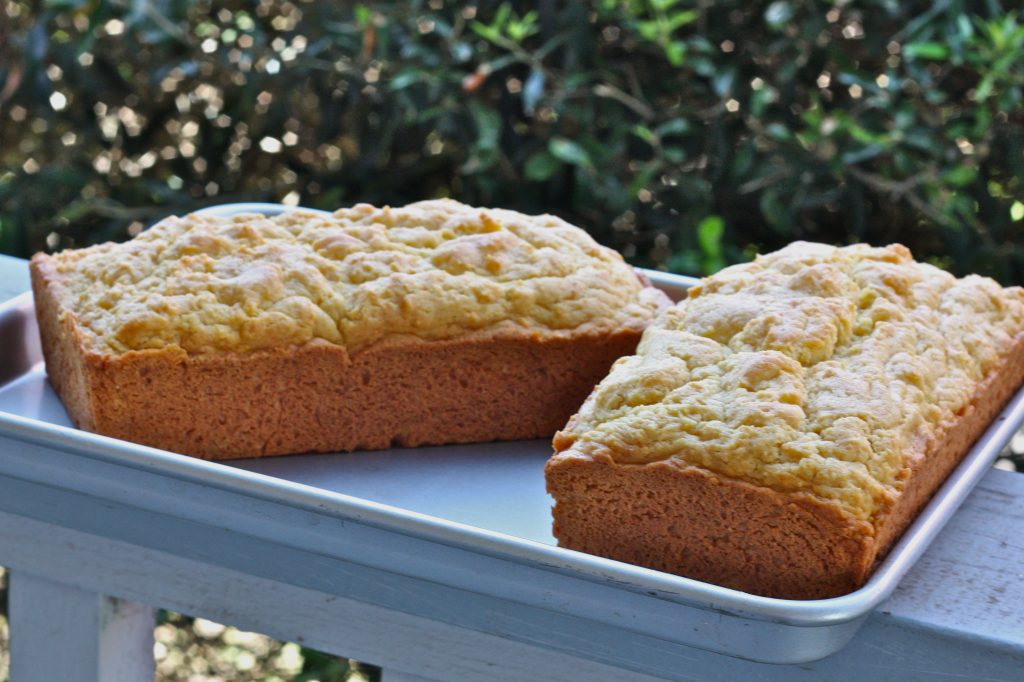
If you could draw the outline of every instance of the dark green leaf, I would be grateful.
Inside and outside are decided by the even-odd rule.
[[[689,133],[692,128],[692,124],[690,120],[683,118],[673,118],[658,126],[655,130],[658,135],[662,137],[667,137],[673,135],[683,135]]]
[[[531,155],[526,161],[524,165],[524,173],[527,179],[535,181],[546,181],[553,175],[560,165],[558,160],[546,150],[542,150]]]
[[[904,55],[911,58],[919,58],[931,60],[943,60],[949,57],[949,50],[948,46],[942,43],[934,42],[919,42],[906,45],[903,49]]]
[[[548,149],[554,157],[564,162],[574,165],[588,167],[592,165],[590,157],[586,150],[574,141],[563,138],[554,138],[549,142]]]
[[[977,176],[977,169],[971,166],[962,165],[945,172],[942,177],[948,183],[957,187],[961,187],[969,184],[975,180]]]
[[[720,215],[712,215],[703,219],[699,224],[697,228],[697,234],[698,242],[704,254],[710,257],[721,257],[721,239],[724,233],[724,222]]]

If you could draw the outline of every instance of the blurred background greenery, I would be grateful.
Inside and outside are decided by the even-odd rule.
[[[773,2],[668,0],[446,3],[442,0],[370,3],[226,2],[63,0],[35,3],[7,0],[0,28],[0,249],[15,256],[128,237],[160,217],[219,202],[267,199],[330,209],[360,201],[395,204],[446,195],[471,203],[562,215],[639,264],[699,275],[799,238],[842,243],[903,241],[918,255],[958,272],[983,272],[1008,283],[1024,281],[1024,22],[1017,1],[777,0]]]
[[[795,240],[905,242],[918,255],[960,274],[980,271],[1008,284],[1024,284],[1024,13],[1012,0],[723,0],[611,0],[453,3],[437,0],[361,4],[271,0],[214,3],[178,0],[6,0],[0,7],[0,252],[20,256],[130,237],[165,215],[230,201],[277,201],[329,209],[360,202],[397,204],[447,195],[469,203],[559,214],[640,265],[699,275]],[[157,632],[160,679],[375,679],[378,670],[175,614],[166,614]],[[1024,435],[998,466],[1024,463]],[[0,680],[4,680],[5,627],[0,613]]]

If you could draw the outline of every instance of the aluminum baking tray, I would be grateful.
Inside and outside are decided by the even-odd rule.
[[[691,646],[756,661],[775,663],[801,663],[820,659],[843,648],[867,617],[889,596],[1024,421],[1024,390],[1016,394],[862,589],[845,596],[825,600],[797,601],[766,598],[557,547],[551,533],[549,496],[545,492],[543,467],[551,451],[548,441],[526,441],[243,460],[224,464],[203,461],[75,430],[45,377],[30,293],[0,304],[0,437],[94,458],[202,483],[230,494],[256,495],[404,534],[438,548],[438,556],[456,556],[440,572],[414,560],[402,567],[403,574],[517,604],[539,606],[604,632],[602,659],[641,670],[640,657],[656,657],[656,647]],[[695,280],[647,270],[651,281],[677,300]],[[206,212],[224,215],[252,211],[270,214],[291,209],[276,204],[238,204],[214,207]],[[529,623],[531,641],[562,642],[567,636],[552,618],[551,625]],[[474,558],[503,561],[504,572],[481,575]],[[486,631],[483,620],[466,611],[465,620]],[[641,640],[652,650],[625,652]],[[375,546],[364,547],[370,557]]]

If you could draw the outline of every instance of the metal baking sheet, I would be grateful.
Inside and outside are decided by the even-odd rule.
[[[1011,400],[863,588],[843,597],[808,602],[766,598],[556,547],[550,524],[551,501],[544,489],[543,467],[551,451],[549,441],[526,441],[334,454],[304,455],[236,461],[226,464],[206,462],[75,430],[45,377],[31,297],[26,294],[0,305],[0,438],[10,437],[110,461],[130,462],[133,467],[204,482],[230,492],[259,492],[262,496],[359,519],[433,543],[467,549],[483,557],[504,559],[517,575],[556,576],[574,592],[559,595],[558,604],[563,613],[622,628],[625,636],[638,633],[672,645],[689,645],[752,660],[776,663],[799,663],[823,658],[844,646],[867,616],[889,596],[1024,421],[1024,389]],[[536,601],[536,586],[529,580],[478,581],[471,590],[520,603]],[[693,279],[648,271],[650,279],[675,299],[683,295]],[[222,215],[255,210],[269,214],[291,209],[283,206],[239,204],[211,209]],[[451,579],[443,575],[415,576],[463,587],[467,566],[451,566]]]

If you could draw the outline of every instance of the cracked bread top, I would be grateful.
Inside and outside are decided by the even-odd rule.
[[[975,276],[959,279],[931,265],[915,262],[906,247],[832,246],[799,242],[748,263],[727,268],[690,289],[688,297],[662,315],[644,334],[636,355],[620,359],[555,441],[556,457],[604,457],[626,465],[672,460],[786,493],[807,493],[836,504],[855,518],[869,520],[889,508],[901,490],[912,458],[924,456],[929,436],[967,407],[980,381],[996,369],[1017,335],[1024,333],[1024,289],[1001,287],[991,279]]]
[[[510,332],[540,337],[642,330],[668,302],[662,293],[646,285],[616,252],[601,246],[581,230],[552,215],[530,216],[507,210],[473,208],[451,200],[433,200],[396,208],[378,208],[363,204],[328,215],[298,210],[271,217],[251,214],[228,217],[169,217],[126,243],[106,244],[37,258],[47,260],[60,302],[78,318],[88,351],[106,354],[177,347],[194,354],[225,352],[240,353],[323,340],[344,346],[351,352],[396,337],[443,339],[474,332]]]

